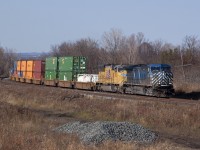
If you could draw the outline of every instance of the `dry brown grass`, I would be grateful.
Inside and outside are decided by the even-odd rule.
[[[188,83],[183,82],[179,83],[176,83],[175,86],[175,90],[178,92],[192,93],[193,92],[200,92],[200,83]]]
[[[79,140],[75,135],[63,134],[52,132],[50,127],[50,123],[44,118],[28,110],[22,110],[19,108],[7,105],[1,103],[0,116],[0,122],[1,120],[0,129],[0,149],[5,150],[11,150],[15,149],[24,150],[30,150],[34,149],[43,150],[66,150],[64,149],[71,150],[105,150],[116,149],[125,150],[140,149],[149,150],[158,149],[156,150],[165,149],[183,149],[183,147],[179,145],[167,141],[163,142],[158,142],[151,145],[144,145],[136,143],[118,142],[107,141],[101,145],[95,146],[90,145],[90,146],[82,144]]]
[[[86,146],[81,143],[76,136],[56,133],[51,131],[53,128],[59,125],[58,120],[61,118],[55,118],[56,114],[63,114],[65,119],[90,121],[101,120],[128,121],[140,124],[162,134],[172,135],[185,138],[190,137],[196,140],[200,140],[200,117],[199,119],[200,109],[199,105],[195,106],[190,106],[170,104],[166,104],[158,102],[146,102],[132,101],[112,100],[114,101],[102,100],[86,99],[82,97],[78,97],[78,93],[71,92],[66,92],[62,89],[56,88],[54,91],[49,88],[34,87],[30,85],[25,89],[19,89],[15,87],[3,88],[0,87],[0,101],[14,105],[9,107],[7,104],[1,104],[0,115],[0,145],[2,149],[46,149],[50,150],[57,149],[83,149],[81,150],[90,149],[144,149],[183,149],[183,146],[174,144],[170,141],[159,141],[151,145],[142,145],[135,143],[131,143],[115,142],[109,141],[97,147],[91,146]],[[49,111],[50,115],[45,117],[45,111]],[[75,94],[78,98],[72,98]]]

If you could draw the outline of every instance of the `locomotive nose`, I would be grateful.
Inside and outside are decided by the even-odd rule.
[[[152,79],[152,84],[155,86],[168,86],[172,84],[172,73],[163,71],[155,73],[154,72]]]

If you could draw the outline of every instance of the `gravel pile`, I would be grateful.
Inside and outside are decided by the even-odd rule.
[[[115,140],[128,141],[135,141],[139,142],[150,143],[154,141],[157,137],[157,135],[151,131],[147,129],[146,129],[140,125],[136,124],[132,124],[128,122],[103,122],[97,121],[99,122],[89,123],[85,123],[75,122],[66,124],[56,129],[56,131],[70,133],[76,133],[82,141],[86,144],[99,144],[106,140],[110,140],[117,141]]]

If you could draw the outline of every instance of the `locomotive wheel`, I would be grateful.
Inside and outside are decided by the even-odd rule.
[[[96,91],[98,89],[96,88],[98,87],[95,86],[91,87],[92,92],[93,91]]]
[[[119,87],[117,91],[118,93],[123,94],[125,93],[125,88],[123,87]]]

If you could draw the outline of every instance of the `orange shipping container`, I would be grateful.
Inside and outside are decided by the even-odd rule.
[[[21,61],[21,71],[23,79],[25,76],[26,78],[26,69],[27,61]]]
[[[30,61],[27,61],[26,75],[26,78],[31,79],[33,76],[33,60],[28,60]]]
[[[33,60],[29,61],[27,61],[27,71],[31,71],[32,73],[33,69]]]
[[[17,61],[17,71],[21,71],[21,61]]]
[[[33,75],[33,72],[26,72],[26,78],[28,79],[32,79]]]
[[[27,61],[21,61],[21,71],[25,72],[26,70]]]

